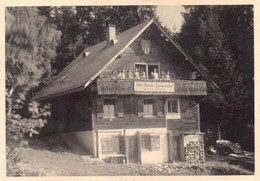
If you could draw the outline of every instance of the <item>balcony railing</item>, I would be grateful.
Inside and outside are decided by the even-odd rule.
[[[204,81],[181,80],[172,80],[168,81],[164,80],[103,80],[101,79],[97,81],[97,87],[99,96],[100,95],[126,95],[130,94],[159,95],[207,95],[207,91],[206,82]]]

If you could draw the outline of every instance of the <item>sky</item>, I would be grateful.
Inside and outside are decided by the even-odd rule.
[[[185,12],[185,9],[181,6],[173,5],[170,5],[166,6],[157,6],[157,10],[156,10],[158,17],[159,15],[159,20],[161,21],[163,26],[165,26],[166,24],[167,27],[175,32],[179,32],[182,24],[183,20],[181,13],[181,12]],[[173,29],[174,25],[176,29],[176,30]]]

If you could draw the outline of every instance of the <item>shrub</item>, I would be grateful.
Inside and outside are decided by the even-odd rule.
[[[218,140],[216,141],[217,145],[216,143],[217,147],[217,152],[222,155],[227,155],[233,153],[241,153],[242,151],[240,145],[237,143],[233,143],[227,140]]]
[[[31,138],[33,134],[39,134],[39,133],[38,129],[43,127],[47,122],[47,117],[50,116],[50,105],[44,105],[42,108],[37,102],[33,101],[29,105],[28,109],[30,114],[30,118],[23,118],[18,114],[12,114],[9,116],[7,116],[6,125],[6,143],[8,147],[9,152],[13,150],[16,147],[27,145],[27,143],[23,140],[24,136],[24,135],[28,134]],[[8,152],[7,155],[8,157]]]

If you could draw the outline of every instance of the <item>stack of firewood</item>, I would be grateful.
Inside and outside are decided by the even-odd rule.
[[[204,144],[204,142],[202,141],[190,141],[185,147],[185,161],[190,164],[204,164],[205,162]]]

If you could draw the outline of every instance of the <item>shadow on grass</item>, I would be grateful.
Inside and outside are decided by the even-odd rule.
[[[240,167],[250,171],[253,172],[255,171],[254,157],[252,156],[248,156],[234,157],[227,155],[228,156],[218,155],[210,155],[210,154],[206,156],[206,161],[215,161],[226,162],[230,164],[240,166]]]

